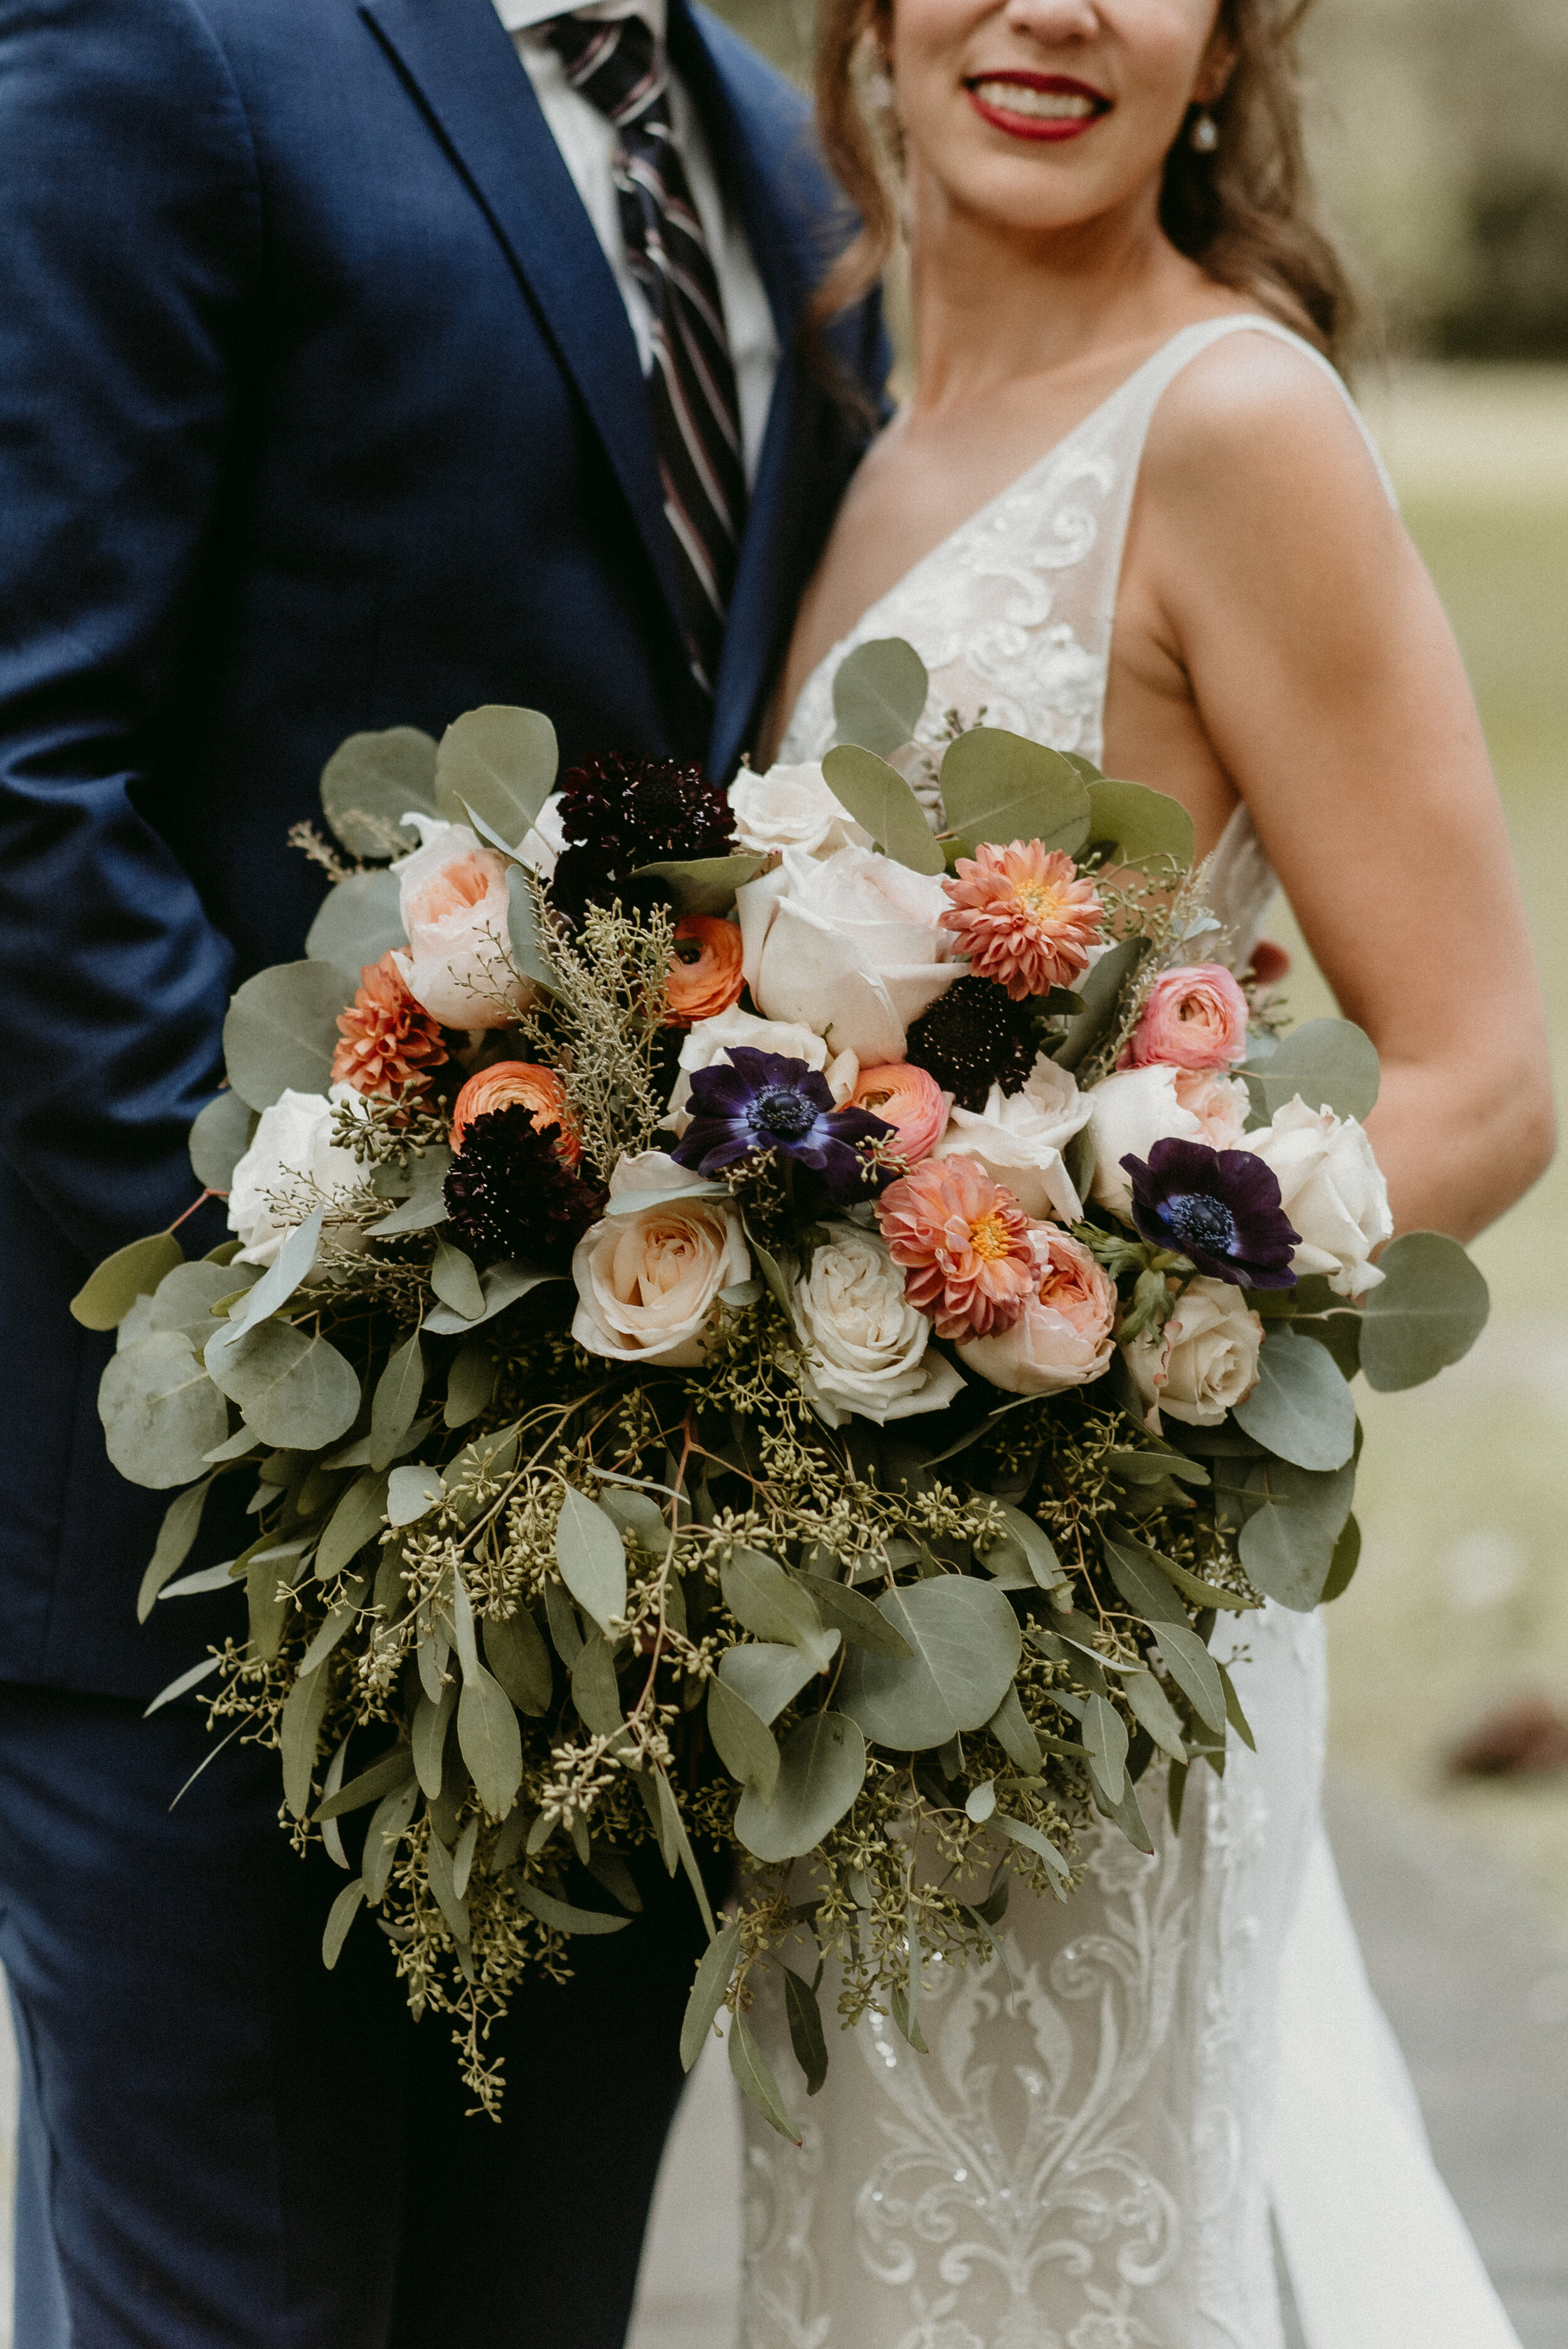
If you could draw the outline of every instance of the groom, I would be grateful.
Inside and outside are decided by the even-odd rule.
[[[17,2349],[613,2349],[625,2329],[648,2195],[679,2081],[673,2049],[699,1937],[688,1899],[647,1872],[645,1916],[623,1935],[573,1944],[573,1982],[529,1987],[487,2053],[506,2057],[505,2123],[469,2118],[446,2018],[410,2022],[390,1948],[363,1926],[328,1976],[318,1940],[337,1874],[319,1850],[301,1864],[279,1832],[276,1755],[209,1738],[198,1710],[145,1701],[242,1621],[220,1598],[134,1612],[163,1505],[108,1469],[94,1403],[107,1349],[66,1312],[91,1264],[192,1204],[183,1132],[218,1080],[227,995],[251,971],[300,954],[318,880],[284,843],[342,737],[507,701],[549,711],[568,763],[601,750],[679,756],[730,774],[862,437],[807,363],[799,328],[838,227],[799,98],[711,16],[666,0],[601,0],[569,16],[521,0],[0,0],[0,1930],[21,2066]],[[867,305],[831,335],[836,367],[873,409],[885,368],[878,316]],[[192,1256],[222,1236],[211,1206],[181,1234]]]

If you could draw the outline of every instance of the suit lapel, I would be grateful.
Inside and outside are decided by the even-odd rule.
[[[678,588],[669,528],[665,515],[650,409],[634,342],[619,290],[521,63],[490,0],[363,0],[362,14],[400,67],[478,198],[529,292],[601,439],[673,616],[678,613]]]

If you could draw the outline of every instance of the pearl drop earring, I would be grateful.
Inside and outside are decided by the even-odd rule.
[[[1211,154],[1217,149],[1219,142],[1219,130],[1212,115],[1205,109],[1197,115],[1190,132],[1190,143],[1194,150],[1202,154]]]

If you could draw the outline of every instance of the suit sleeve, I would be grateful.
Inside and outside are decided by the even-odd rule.
[[[189,697],[200,691],[191,648],[233,424],[235,365],[259,264],[262,223],[255,163],[243,111],[220,48],[188,0],[0,0],[0,1152],[69,1241],[90,1261],[181,1214],[197,1195],[184,1143],[189,1123],[218,1080],[232,958],[188,876],[138,805]]]

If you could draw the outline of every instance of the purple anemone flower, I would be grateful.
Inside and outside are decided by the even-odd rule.
[[[820,1173],[831,1197],[843,1198],[861,1186],[866,1170],[852,1145],[868,1137],[892,1137],[895,1129],[865,1109],[836,1109],[826,1079],[800,1060],[739,1046],[728,1047],[728,1065],[719,1062],[691,1074],[690,1125],[672,1154],[677,1163],[707,1176],[751,1153],[777,1152]]]
[[[1245,1151],[1219,1151],[1201,1143],[1169,1137],[1152,1144],[1146,1163],[1130,1154],[1119,1161],[1131,1182],[1134,1223],[1141,1237],[1154,1246],[1183,1253],[1201,1273],[1252,1289],[1293,1287],[1292,1254],[1300,1238],[1284,1214],[1278,1180],[1264,1161]]]

